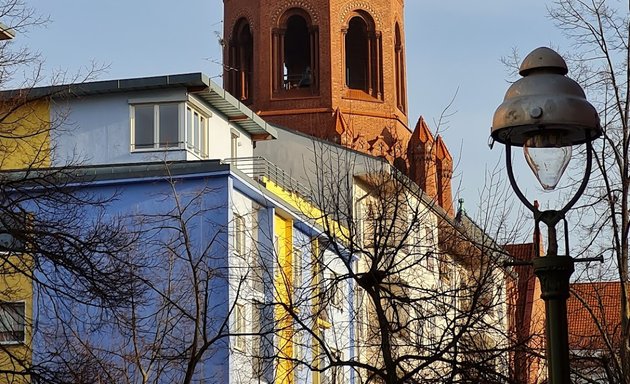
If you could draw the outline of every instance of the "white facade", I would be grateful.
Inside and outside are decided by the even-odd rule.
[[[253,156],[253,141],[271,139],[275,134],[273,129],[200,73],[161,78],[133,79],[81,84],[81,96],[54,96],[50,109],[51,121],[55,124],[51,140],[53,166],[114,164],[135,163],[139,162],[241,158]]]

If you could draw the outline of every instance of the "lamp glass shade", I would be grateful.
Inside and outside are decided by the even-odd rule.
[[[557,185],[568,165],[572,154],[572,148],[570,144],[566,143],[562,136],[551,132],[538,134],[528,139],[523,147],[525,158],[544,190],[553,190]]]

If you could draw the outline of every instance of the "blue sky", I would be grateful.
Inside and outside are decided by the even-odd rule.
[[[500,145],[490,152],[487,145],[493,112],[500,103],[512,77],[500,60],[517,49],[522,57],[535,48],[545,45],[564,50],[571,48],[547,16],[547,0],[495,0],[473,1],[451,0],[406,0],[406,42],[410,123],[412,128],[421,114],[435,131],[441,112],[455,96],[450,116],[440,129],[453,155],[459,162],[456,183],[462,187],[458,193],[466,199],[468,209],[473,212],[484,184],[485,167],[493,167],[501,155]],[[16,44],[23,44],[40,53],[46,60],[45,71],[66,70],[72,73],[94,61],[109,66],[99,79],[109,79],[203,71],[221,85],[221,53],[217,35],[222,32],[222,0],[188,0],[177,2],[162,0],[118,0],[96,1],[58,0],[29,0],[29,4],[42,13],[51,16],[52,23],[17,37]],[[529,170],[518,168],[525,176],[531,198],[539,197]]]

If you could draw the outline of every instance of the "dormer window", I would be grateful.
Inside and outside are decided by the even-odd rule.
[[[299,8],[294,8],[287,11],[280,19],[278,28],[274,29],[272,38],[273,70],[273,90],[275,95],[284,97],[291,96],[305,96],[315,94],[319,86],[318,73],[319,69],[318,60],[319,43],[318,28],[312,25],[311,17],[307,12]]]

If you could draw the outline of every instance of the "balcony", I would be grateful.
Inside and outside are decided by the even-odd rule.
[[[236,167],[240,171],[253,179],[260,184],[266,187],[270,181],[276,186],[282,188],[285,192],[297,195],[301,198],[307,201],[312,201],[312,191],[301,183],[292,177],[284,170],[262,157],[251,157],[247,158],[236,158],[224,159],[223,163],[229,164]]]

